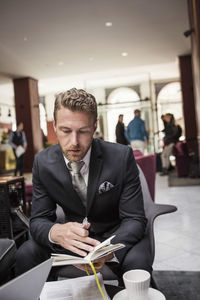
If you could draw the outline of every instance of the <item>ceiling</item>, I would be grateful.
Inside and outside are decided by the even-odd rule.
[[[0,84],[5,83],[14,78],[30,76],[39,80],[87,73],[102,72],[113,70],[122,70],[144,66],[175,63],[177,56],[190,53],[190,39],[184,37],[183,32],[189,28],[187,12],[187,0],[181,0],[69,0],[0,0]],[[106,27],[105,22],[112,22],[112,27]],[[127,52],[128,56],[122,56],[122,52]]]

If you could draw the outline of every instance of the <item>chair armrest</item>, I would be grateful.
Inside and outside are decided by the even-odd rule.
[[[155,204],[153,208],[153,212],[154,211],[152,218],[153,217],[154,220],[157,216],[165,214],[170,213],[177,211],[177,207],[173,205],[163,204]]]
[[[10,239],[5,238],[1,238],[0,241],[0,261],[6,256],[9,251],[11,251],[12,247],[16,252],[16,248],[15,241]]]
[[[154,228],[154,221],[156,218],[157,217],[164,214],[175,212],[177,209],[177,207],[173,205],[163,204],[157,204],[155,203],[149,207],[148,212],[148,222],[146,230],[146,235],[149,235],[151,246],[151,253],[154,261],[155,251],[155,247]]]

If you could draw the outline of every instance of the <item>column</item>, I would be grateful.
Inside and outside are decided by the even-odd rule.
[[[198,148],[199,162],[200,160],[200,1],[198,0],[188,0],[188,11],[190,28],[188,28],[192,30],[190,37],[191,42],[192,60],[193,78],[194,90],[195,102],[195,106],[197,125],[197,132]]]
[[[16,114],[16,118],[17,122],[23,121],[24,125],[24,130],[26,134],[28,146],[27,151],[25,155],[24,168],[24,172],[32,172],[33,161],[34,159],[34,155],[43,148],[42,139],[42,134],[40,126],[39,104],[38,83],[37,79],[29,78],[22,78],[13,80],[14,86],[15,104]]]
[[[183,101],[183,111],[185,122],[185,128],[186,140],[190,151],[194,151],[197,141],[197,131],[196,124],[195,105],[194,96],[193,83],[192,66],[191,59],[191,55],[187,55],[185,56],[179,56],[180,77],[181,81],[181,85]]]

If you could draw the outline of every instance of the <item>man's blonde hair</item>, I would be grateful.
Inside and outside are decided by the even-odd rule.
[[[54,120],[56,123],[56,119],[57,111],[59,110],[63,107],[68,109],[72,111],[80,111],[90,113],[94,118],[94,122],[96,122],[97,116],[97,105],[95,97],[91,94],[88,93],[82,89],[79,89],[73,88],[71,89],[66,91],[66,92],[58,94],[56,97],[54,105]]]

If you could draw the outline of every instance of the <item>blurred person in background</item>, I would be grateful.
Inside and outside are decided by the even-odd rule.
[[[127,139],[130,143],[133,150],[138,150],[144,153],[144,151],[148,142],[149,137],[145,126],[145,122],[141,119],[141,111],[138,109],[137,108],[134,112],[134,119],[129,123],[126,132],[125,130],[125,135]]]
[[[170,168],[171,163],[170,162],[170,157],[172,154],[174,145],[178,142],[179,138],[180,137],[182,133],[182,127],[181,129],[180,125],[176,125],[175,122],[174,115],[170,113],[168,113],[164,115],[163,120],[165,127],[163,131],[165,134],[163,141],[164,141],[164,147],[161,155],[162,167],[162,173],[160,174],[161,176],[168,175],[168,172]]]
[[[18,122],[17,125],[17,130],[15,131],[11,131],[9,137],[9,143],[11,146],[13,150],[15,157],[16,163],[16,167],[14,172],[14,176],[17,176],[18,171],[20,176],[24,175],[23,174],[23,170],[24,154],[27,148],[27,144],[26,135],[25,135],[23,122]]]
[[[118,118],[118,122],[116,126],[115,132],[116,136],[116,142],[122,144],[126,145],[128,144],[127,140],[125,136],[125,127],[123,121],[123,114],[120,114]]]

